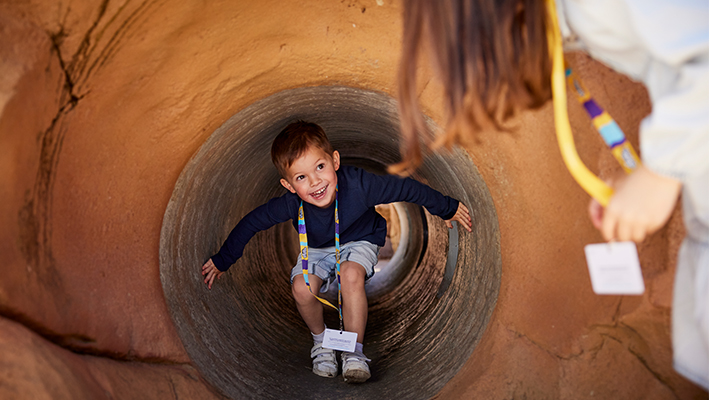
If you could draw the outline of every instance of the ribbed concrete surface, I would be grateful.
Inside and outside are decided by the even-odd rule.
[[[263,398],[431,398],[460,370],[481,337],[495,305],[500,284],[501,264],[497,216],[489,192],[470,159],[461,151],[429,158],[414,177],[468,204],[474,217],[474,233],[460,232],[453,280],[438,297],[437,293],[442,286],[449,247],[449,233],[441,219],[420,213],[417,207],[406,207],[411,224],[410,245],[401,266],[407,273],[369,299],[371,308],[364,348],[372,361],[373,378],[367,385],[351,386],[339,379],[325,380],[309,372],[311,338],[294,305],[288,280],[298,252],[297,237],[289,222],[257,235],[247,247],[243,258],[209,291],[200,278],[198,268],[219,247],[237,221],[256,206],[284,192],[269,156],[270,142],[286,124],[300,118],[321,124],[345,163],[384,173],[385,166],[398,160],[398,141],[396,108],[393,99],[382,93],[344,87],[313,87],[283,91],[255,103],[241,111],[216,130],[187,165],[178,180],[164,218],[161,239],[161,279],[171,313],[187,351],[205,377],[228,396]],[[337,313],[329,312],[330,327],[337,327]]]

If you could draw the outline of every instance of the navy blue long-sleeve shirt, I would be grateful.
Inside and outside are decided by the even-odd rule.
[[[459,204],[458,200],[448,197],[429,187],[412,179],[388,175],[376,175],[355,167],[343,165],[337,172],[340,227],[340,237],[341,243],[364,240],[380,246],[385,244],[387,229],[385,219],[376,212],[374,205],[401,201],[413,203],[423,206],[432,214],[450,220],[455,214]],[[220,271],[226,271],[243,253],[244,248],[250,239],[257,233],[279,223],[292,220],[293,225],[298,231],[298,211],[301,200],[296,194],[290,192],[280,197],[273,198],[266,203],[256,208],[244,217],[231,232],[218,253],[210,258]],[[334,203],[327,208],[322,208],[303,202],[306,227],[309,247],[319,248],[334,246],[335,223],[334,218]]]

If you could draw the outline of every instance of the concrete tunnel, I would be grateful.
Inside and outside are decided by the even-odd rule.
[[[672,371],[668,318],[675,259],[683,232],[679,209],[667,227],[639,246],[647,290],[643,296],[597,296],[592,292],[581,246],[601,240],[586,216],[587,197],[567,173],[556,149],[550,106],[515,117],[510,132],[483,132],[463,149],[432,154],[414,177],[471,205],[475,218],[473,234],[447,230],[442,221],[409,204],[395,205],[403,238],[390,262],[368,287],[370,311],[365,347],[372,361],[373,379],[362,386],[345,385],[341,379],[325,380],[310,373],[308,331],[296,312],[287,279],[297,251],[294,231],[287,223],[256,235],[243,257],[209,292],[200,281],[199,266],[219,245],[242,215],[281,191],[268,154],[271,139],[293,119],[310,119],[322,125],[347,162],[379,173],[398,159],[398,126],[395,100],[402,3],[388,0],[327,2],[311,1],[280,1],[217,3],[148,1],[48,3],[0,1],[0,197],[0,251],[4,275],[0,283],[0,398],[130,398],[134,397],[245,398],[694,398],[708,395]],[[579,53],[569,57],[597,98],[637,145],[638,123],[651,109],[643,88]],[[617,168],[580,108],[570,101],[570,115],[582,160],[604,178]],[[441,90],[429,69],[420,68],[420,100],[433,132],[444,123]],[[333,324],[338,315],[326,312]]]
[[[276,170],[270,163],[270,142],[294,118],[318,122],[328,134],[335,148],[341,149],[343,162],[381,173],[399,158],[398,122],[395,102],[385,94],[343,87],[319,86],[283,91],[252,104],[228,120],[207,141],[181,174],[165,215],[161,237],[161,278],[173,319],[188,353],[209,380],[232,396],[243,392],[255,397],[291,398],[294,390],[324,398],[331,396],[430,398],[460,369],[481,337],[495,304],[500,283],[500,254],[497,218],[489,192],[469,158],[459,151],[449,155],[431,157],[419,171],[417,178],[470,204],[476,217],[475,234],[459,236],[458,231],[448,232],[442,220],[427,216],[419,206],[402,204],[398,207],[403,234],[393,260],[366,285],[370,311],[366,341],[369,355],[382,370],[373,376],[371,384],[351,387],[302,373],[309,361],[302,349],[309,348],[310,337],[303,334],[303,322],[291,303],[290,270],[296,263],[298,236],[289,222],[255,237],[253,246],[234,267],[243,272],[229,275],[229,282],[214,288],[214,293],[206,293],[200,276],[195,274],[194,265],[201,265],[218,247],[241,217],[270,198],[283,193]],[[204,201],[203,193],[212,193],[220,201]],[[282,364],[282,374],[271,374],[274,364]],[[337,327],[337,314],[333,311],[330,326]],[[235,355],[225,361],[219,354]]]

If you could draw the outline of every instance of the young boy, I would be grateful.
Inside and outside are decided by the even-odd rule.
[[[341,166],[339,153],[333,149],[322,129],[316,124],[299,121],[287,126],[274,140],[271,152],[272,160],[282,177],[279,181],[289,192],[258,207],[244,217],[232,231],[218,253],[210,258],[201,269],[204,281],[210,289],[215,278],[219,278],[242,254],[246,244],[257,232],[292,219],[294,227],[306,233],[309,289],[303,276],[301,255],[291,273],[292,291],[298,310],[311,332],[314,342],[311,352],[314,374],[326,377],[336,377],[338,369],[335,351],[321,347],[325,330],[322,306],[316,296],[323,282],[327,282],[324,293],[335,278],[335,231],[339,228],[342,311],[345,330],[357,333],[356,351],[342,353],[342,372],[344,380],[351,383],[365,382],[371,375],[362,347],[367,319],[367,301],[364,284],[374,273],[380,247],[385,244],[386,222],[375,210],[375,205],[400,201],[412,202],[425,207],[433,214],[445,219],[448,227],[452,228],[451,221],[457,221],[471,232],[471,220],[466,206],[414,180],[390,176],[378,176],[353,167]],[[299,218],[299,207],[303,209],[303,218]]]

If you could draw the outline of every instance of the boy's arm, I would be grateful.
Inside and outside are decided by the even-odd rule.
[[[216,268],[220,271],[226,271],[238,259],[242,256],[244,248],[250,239],[258,232],[267,229],[276,224],[290,220],[292,217],[288,210],[288,203],[285,196],[272,199],[268,202],[258,207],[245,216],[236,226],[231,232],[217,254],[212,256],[211,260]]]
[[[453,218],[458,209],[459,201],[448,196],[444,195],[428,186],[421,183],[410,178],[403,178],[392,175],[375,175],[360,169],[361,176],[360,181],[367,198],[368,206],[401,201],[406,202],[414,203],[424,207],[432,214],[440,217],[446,220]]]

